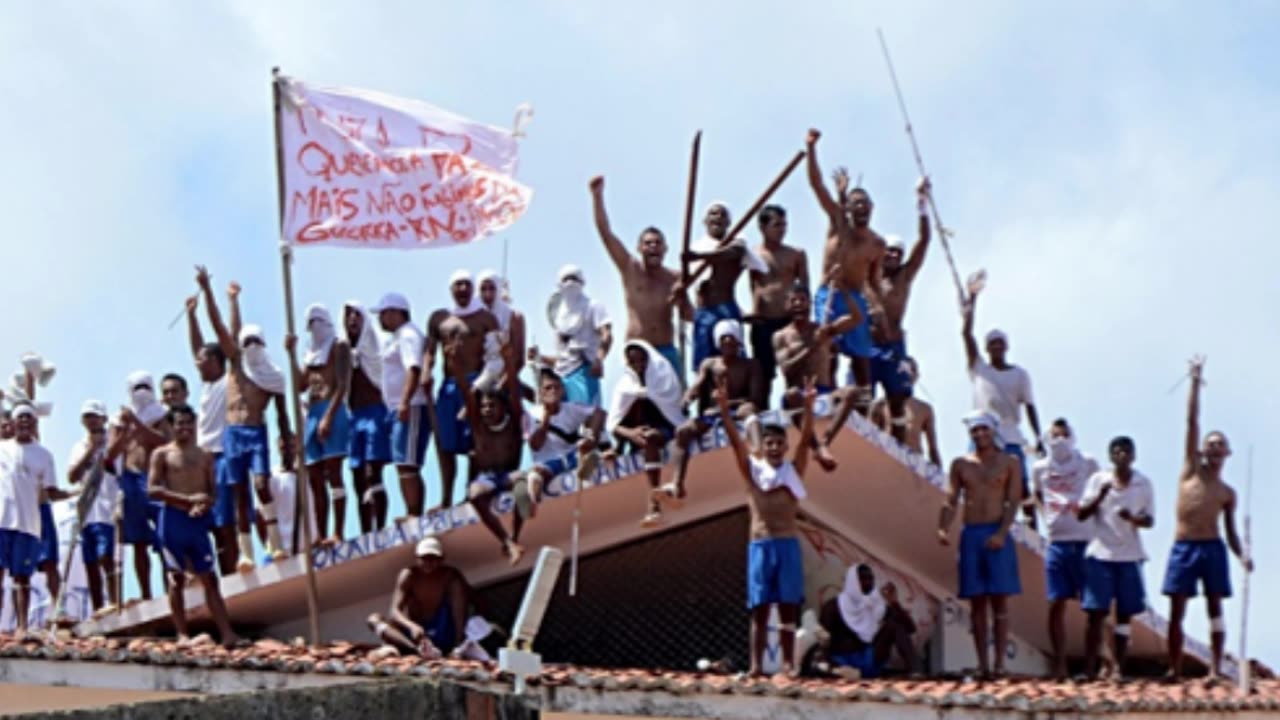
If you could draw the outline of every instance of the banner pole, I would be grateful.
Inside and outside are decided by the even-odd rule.
[[[301,524],[303,543],[303,558],[306,577],[306,591],[310,637],[312,646],[320,645],[319,595],[312,553],[311,513],[307,469],[302,457],[301,448],[305,430],[299,394],[298,378],[290,371],[291,409],[294,417],[294,439],[295,473],[297,480],[295,493],[300,511],[295,513],[295,526]],[[272,68],[272,82],[279,224],[279,232],[283,233],[283,219],[285,196],[281,123],[281,100],[279,68]],[[287,334],[296,337],[292,274],[292,254],[289,244],[281,236],[280,243]],[[296,353],[294,349],[288,349],[290,367],[296,367]]]

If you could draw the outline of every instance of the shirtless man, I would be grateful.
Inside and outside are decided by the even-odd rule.
[[[242,325],[238,298],[241,289],[238,283],[232,282],[227,289],[230,311],[230,329],[224,324],[213,293],[210,275],[204,266],[197,266],[197,281],[204,297],[208,317],[230,369],[226,377],[226,397],[227,425],[224,431],[223,444],[227,483],[235,488],[237,536],[239,548],[238,571],[249,572],[255,567],[250,526],[252,514],[251,480],[267,535],[266,552],[278,561],[287,557],[279,533],[274,500],[271,495],[269,482],[271,467],[266,425],[267,404],[274,402],[279,434],[293,442],[285,399],[285,377],[268,356],[262,331],[255,325]]]
[[[442,546],[437,538],[428,536],[419,541],[416,547],[414,566],[401,570],[397,578],[387,617],[374,612],[367,619],[368,626],[381,640],[404,654],[420,656],[427,659],[438,659],[448,654],[463,641],[471,588],[457,568],[445,564]]]
[[[215,499],[210,515],[217,549],[220,574],[225,575],[235,572],[239,554],[236,539],[236,489],[228,480],[224,441],[227,423],[226,392],[227,383],[226,358],[219,343],[205,343],[196,314],[199,298],[193,294],[186,302],[189,347],[202,383],[197,424],[197,445],[211,456],[214,462],[215,484]]]
[[[1211,632],[1212,664],[1209,671],[1209,681],[1220,678],[1220,666],[1225,644],[1226,629],[1222,612],[1222,599],[1232,596],[1226,548],[1219,532],[1219,516],[1229,549],[1241,560],[1246,572],[1253,572],[1253,559],[1244,555],[1234,521],[1237,498],[1234,490],[1222,480],[1222,470],[1231,452],[1226,436],[1220,431],[1210,431],[1201,442],[1198,418],[1204,358],[1199,356],[1191,360],[1190,388],[1184,462],[1178,486],[1177,517],[1174,545],[1170,553],[1163,584],[1163,593],[1170,597],[1168,645],[1170,677],[1181,679],[1184,632],[1182,626],[1188,599],[1197,595],[1198,585],[1203,584]]]
[[[941,469],[942,462],[936,436],[936,417],[931,404],[912,396],[906,399],[904,409],[906,425],[905,445],[918,454],[924,455],[926,439],[928,444],[928,460]],[[889,431],[891,424],[890,404],[883,398],[878,398],[873,402],[870,413],[870,418],[882,431]],[[918,366],[914,358],[908,356],[903,360],[910,383],[913,387],[919,378]]]
[[[347,405],[347,394],[351,371],[351,348],[346,339],[337,335],[332,318],[327,309],[314,303],[306,310],[306,324],[310,341],[300,368],[295,360],[296,338],[289,336],[285,341],[290,354],[296,389],[307,394],[307,404],[303,454],[317,520],[320,544],[334,546],[343,540],[347,501],[342,474],[343,461],[350,448],[351,420]],[[330,492],[333,500],[333,532],[327,536],[330,505]]]
[[[681,272],[663,267],[667,246],[662,232],[652,225],[641,231],[637,244],[638,258],[632,256],[612,230],[604,203],[604,177],[599,175],[590,181],[596,229],[620,275],[628,314],[626,340],[639,339],[646,341],[671,363],[678,376],[684,376],[681,358],[674,342],[675,334],[672,317],[673,310],[678,311],[682,320],[693,320],[694,311],[680,283]]]
[[[743,337],[740,323],[733,320],[721,320],[716,324],[714,333],[719,354],[704,361],[695,380],[685,394],[683,401],[686,407],[698,403],[700,413],[677,428],[675,448],[672,459],[676,467],[672,482],[654,492],[659,501],[678,504],[686,495],[685,482],[692,446],[704,435],[718,425],[720,420],[718,410],[713,414],[712,391],[717,387],[720,378],[726,378],[730,404],[737,422],[743,422],[755,415],[765,402],[765,389],[759,362],[743,355]]]
[[[171,372],[164,375],[161,380],[161,401],[166,410],[188,404],[189,390],[186,379],[180,374]]]
[[[794,674],[797,668],[794,655],[796,624],[804,598],[804,578],[797,520],[799,504],[807,495],[803,484],[813,427],[813,406],[817,393],[812,379],[806,382],[802,395],[803,413],[800,442],[791,461],[787,461],[788,440],[784,426],[772,424],[762,427],[761,457],[752,456],[732,417],[727,375],[718,377],[714,397],[747,492],[747,502],[750,515],[750,541],[748,549],[748,606],[752,614],[750,674],[760,676],[767,636],[770,605],[777,605],[780,622],[780,641],[783,655],[781,673]]]
[[[449,287],[455,304],[453,308],[437,310],[429,317],[423,361],[422,387],[427,394],[431,393],[437,347],[456,340],[459,344],[451,359],[444,358],[442,383],[435,403],[437,450],[441,474],[442,494],[441,507],[452,506],[454,483],[457,471],[457,456],[469,454],[473,448],[472,428],[464,417],[466,403],[457,381],[459,374],[473,383],[485,365],[485,335],[500,330],[497,321],[475,294],[471,274],[460,269],[451,277]]]
[[[1021,496],[1020,467],[1016,460],[1001,451],[996,436],[997,420],[987,412],[973,410],[964,420],[975,448],[972,453],[954,460],[950,469],[950,490],[940,513],[937,539],[943,545],[950,544],[949,531],[960,499],[964,499],[964,525],[959,548],[959,597],[970,601],[974,642],[981,677],[990,677],[992,673],[988,660],[988,607],[994,616],[994,676],[1003,675],[1008,637],[1007,597],[1021,593],[1016,551],[1008,536]]]
[[[860,316],[842,315],[825,324],[819,325],[812,320],[811,300],[807,286],[796,284],[791,289],[787,300],[791,323],[773,336],[775,355],[786,385],[781,404],[785,410],[802,407],[803,398],[802,389],[809,378],[813,378],[818,393],[830,393],[839,408],[829,434],[832,438],[852,410],[852,404],[849,400],[852,388],[836,388],[834,379],[833,340],[862,321]],[[815,458],[823,469],[829,472],[836,468],[836,462],[823,442],[813,435]],[[860,312],[855,306],[851,312]]]
[[[133,546],[134,568],[142,599],[151,600],[151,562],[149,554],[155,537],[155,510],[147,494],[147,476],[153,451],[169,440],[170,430],[163,407],[156,399],[151,374],[138,370],[127,378],[127,388],[130,404],[122,408],[113,426],[108,445],[106,464],[113,464],[118,457],[122,459],[118,483],[122,496],[120,515],[122,523],[121,543]]]
[[[352,429],[348,454],[357,500],[359,522],[362,534],[383,528],[386,524],[388,503],[383,483],[383,467],[392,460],[390,442],[391,426],[387,407],[382,398],[382,362],[379,341],[372,322],[362,303],[350,299],[343,306],[343,321],[352,360],[347,399],[352,421]]]
[[[806,139],[808,178],[819,203],[829,218],[829,233],[824,247],[823,272],[826,283],[819,288],[815,298],[815,316],[819,323],[829,322],[830,318],[852,313],[850,300],[856,305],[860,319],[852,328],[838,336],[837,345],[840,352],[850,357],[856,390],[852,396],[853,406],[866,416],[872,400],[870,361],[873,351],[870,327],[871,307],[881,305],[878,295],[881,284],[881,263],[886,247],[883,239],[869,227],[873,204],[868,193],[863,188],[854,188],[843,207],[832,197],[823,180],[816,156],[816,145],[821,133],[811,129]],[[838,273],[831,272],[836,266],[840,269]]]
[[[809,280],[806,251],[783,243],[787,228],[786,210],[778,205],[767,205],[761,211],[758,219],[763,241],[755,250],[767,268],[766,272],[751,272],[750,278],[753,300],[753,311],[750,321],[751,356],[759,362],[764,383],[764,403],[759,407],[763,410],[768,408],[777,367],[773,344],[774,335],[792,321],[786,303],[790,289],[798,283],[808,288]]]
[[[215,490],[214,466],[211,456],[196,445],[196,414],[188,405],[169,409],[167,421],[173,428],[173,441],[157,448],[150,459],[148,496],[160,504],[157,532],[165,566],[169,573],[168,594],[172,617],[180,643],[189,639],[184,603],[185,584],[188,572],[195,573],[204,588],[206,604],[218,629],[224,646],[230,648],[239,640],[231,628],[214,568],[214,552],[209,537],[206,516],[212,507]]]
[[[907,355],[903,323],[913,282],[924,261],[930,238],[930,225],[927,209],[930,186],[928,178],[922,178],[917,187],[917,199],[919,239],[903,262],[904,247],[901,238],[891,237],[887,244],[882,263],[882,277],[878,293],[880,304],[872,314],[871,327],[873,346],[870,368],[873,393],[877,382],[885,389],[889,409],[891,435],[905,445],[909,426],[905,407],[912,394],[912,383],[910,374],[905,366]]]
[[[457,353],[462,351],[463,340],[458,334],[447,339],[444,349],[446,367],[452,368],[460,394],[465,398],[467,418],[471,424],[475,449],[472,461],[475,478],[468,486],[468,499],[482,522],[502,544],[502,552],[513,566],[518,564],[525,550],[517,543],[523,524],[521,513],[514,513],[512,533],[507,533],[493,506],[500,493],[513,490],[523,451],[524,416],[518,375],[508,369],[505,383],[500,389],[491,388],[474,391],[456,358]],[[504,357],[508,368],[512,366],[514,347],[504,346]]]
[[[703,361],[717,353],[713,335],[716,322],[727,319],[741,321],[742,314],[735,298],[736,283],[744,270],[766,274],[770,269],[747,245],[744,238],[738,237],[729,242],[727,235],[730,225],[730,212],[723,202],[713,202],[706,210],[704,220],[706,235],[690,244],[690,251],[682,260],[690,265],[691,277],[697,274],[703,261],[710,266],[710,277],[700,283],[697,292],[697,308],[694,313],[694,352],[692,368],[701,368]]]

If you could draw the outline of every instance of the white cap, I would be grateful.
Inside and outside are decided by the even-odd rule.
[[[17,403],[12,409],[11,413],[11,417],[15,419],[25,415],[28,415],[35,419],[38,415],[36,410],[30,403]]]
[[[886,249],[889,250],[905,251],[905,243],[901,236],[895,234],[885,235]]]
[[[96,415],[104,418],[108,416],[107,410],[105,404],[101,401],[92,399],[84,402],[81,409],[81,415]]]
[[[388,292],[371,308],[371,312],[378,313],[384,310],[392,309],[404,311],[406,313],[410,311],[410,304],[405,296],[396,292]]]
[[[459,282],[473,283],[473,278],[470,272],[465,269],[458,269],[450,276],[449,283],[450,288],[451,286]]]
[[[713,331],[713,336],[717,345],[726,336],[733,337],[740,345],[743,341],[741,325],[738,321],[731,319],[722,319],[715,324]]]
[[[429,556],[443,557],[443,550],[439,539],[434,536],[428,536],[421,539],[416,545],[415,556],[419,558]]]
[[[1008,344],[1008,337],[1004,332],[998,329],[992,329],[985,335],[985,344],[989,344],[994,341],[998,340]]]
[[[970,431],[977,427],[986,427],[994,431],[997,427],[998,423],[997,419],[989,412],[982,410],[974,410],[963,416],[962,421]]]
[[[575,279],[580,283],[585,284],[585,277],[581,268],[576,265],[569,264],[562,267],[558,274],[558,280],[562,283],[571,278]]]

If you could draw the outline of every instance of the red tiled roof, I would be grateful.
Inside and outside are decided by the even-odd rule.
[[[1134,680],[1118,684],[1102,682],[1082,684],[1019,677],[982,683],[962,679],[798,680],[754,679],[723,675],[640,669],[612,670],[548,664],[540,677],[529,679],[531,685],[610,691],[651,691],[682,695],[705,694],[921,704],[939,708],[965,707],[1040,712],[1198,712],[1244,710],[1280,710],[1280,680],[1259,679],[1251,696],[1241,697],[1234,685],[1207,686],[1197,679],[1174,685],[1152,680]],[[334,674],[352,676],[412,676],[481,683],[505,683],[511,680],[491,664],[459,660],[426,661],[415,657],[370,658],[375,645],[338,642],[311,648],[299,640],[291,644],[268,639],[230,650],[208,643],[180,648],[173,639],[61,638],[54,640],[17,642],[10,636],[0,636],[0,659],[105,662],[276,672]]]

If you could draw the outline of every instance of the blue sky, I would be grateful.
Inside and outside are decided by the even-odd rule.
[[[888,35],[962,273],[985,267],[991,278],[977,321],[1009,332],[1012,358],[1032,372],[1042,419],[1067,416],[1095,456],[1115,433],[1136,437],[1139,467],[1156,483],[1158,520],[1146,537],[1148,592],[1156,594],[1171,537],[1186,388],[1168,392],[1195,351],[1209,355],[1202,426],[1225,429],[1237,451],[1226,476],[1242,488],[1248,447],[1256,444],[1254,508],[1276,506],[1280,493],[1270,482],[1280,458],[1266,439],[1280,433],[1267,363],[1280,349],[1272,312],[1280,305],[1279,250],[1264,238],[1280,183],[1280,94],[1273,80],[1275,5],[1236,1],[1210,12],[1189,3],[674,3],[245,3],[47,3],[8,5],[0,31],[0,141],[9,170],[0,181],[5,199],[6,336],[0,359],[34,348],[58,363],[60,374],[44,396],[58,405],[43,433],[60,460],[78,435],[73,412],[87,396],[122,402],[124,375],[137,368],[193,374],[182,326],[165,328],[194,287],[192,264],[208,263],[220,289],[233,277],[243,283],[246,319],[265,325],[278,353],[283,328],[269,80],[271,66],[316,83],[361,86],[421,99],[484,122],[506,126],[518,102],[532,101],[537,114],[522,149],[521,178],[536,191],[531,211],[508,232],[515,299],[532,315],[535,335],[548,342],[540,314],[557,267],[571,260],[585,267],[589,289],[623,318],[619,286],[591,225],[587,179],[603,172],[615,230],[629,243],[649,223],[678,238],[689,139],[704,129],[700,204],[718,197],[741,211],[817,126],[825,169],[846,163],[875,194],[877,229],[911,235],[915,170],[875,40],[877,25]],[[297,259],[298,307],[403,290],[421,315],[448,300],[444,283],[453,269],[499,265],[502,242],[494,238],[467,248],[416,253],[309,250]],[[907,323],[926,393],[940,411],[944,455],[965,448],[958,416],[970,406],[953,291],[941,252],[934,251],[918,281]],[[775,197],[790,210],[791,241],[817,254],[825,223],[799,173]],[[1280,581],[1267,560],[1280,543],[1278,526],[1255,522],[1254,606],[1280,602]],[[1255,613],[1250,648],[1273,664],[1280,661],[1280,635]],[[1238,644],[1239,600],[1228,604],[1232,651]],[[1189,627],[1204,637],[1203,606],[1196,604]]]

